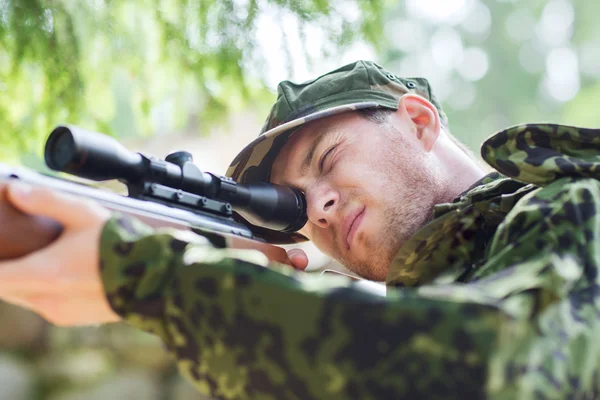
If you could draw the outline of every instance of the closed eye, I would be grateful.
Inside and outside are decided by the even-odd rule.
[[[333,150],[338,146],[336,145],[335,145],[331,147],[326,151],[325,151],[319,161],[319,165],[318,166],[321,173],[323,172],[324,163],[329,155],[331,155]]]

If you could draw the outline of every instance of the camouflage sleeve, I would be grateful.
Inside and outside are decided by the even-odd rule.
[[[589,202],[600,204],[597,182],[593,194],[578,193],[576,188],[540,190],[517,207],[499,231],[490,253],[491,257],[472,284],[430,285],[416,289],[389,290],[386,298],[368,292],[344,277],[315,277],[297,274],[282,265],[269,265],[261,254],[212,248],[197,235],[171,230],[152,230],[133,219],[113,218],[104,229],[101,245],[101,271],[110,305],[131,324],[160,336],[177,359],[179,370],[203,393],[223,399],[299,399],[484,398],[564,398],[563,394],[598,387],[596,368],[600,345],[590,339],[598,330],[598,309],[590,298],[597,294],[581,278],[581,272],[596,280],[596,261],[578,258],[579,251],[597,257],[583,241],[599,233],[600,218],[586,219],[581,214]],[[558,212],[569,209],[569,203],[576,208],[568,217]],[[555,219],[543,206],[544,202],[559,215]],[[573,236],[573,224],[587,228]],[[571,234],[571,242],[565,247],[565,237]]]
[[[490,360],[488,393],[503,399],[527,398],[546,399],[597,398],[600,394],[600,343],[597,339],[600,332],[600,291],[598,271],[600,264],[600,183],[593,179],[562,178],[527,195],[514,207],[498,230],[491,245],[488,262],[479,270],[471,286],[502,300],[503,308],[514,316],[519,315],[523,321],[532,321],[518,327],[520,340],[504,340]]]
[[[160,336],[177,359],[180,372],[192,381],[201,392],[223,399],[385,399],[414,396],[432,399],[447,398],[449,392],[460,398],[477,398],[483,394],[488,359],[498,340],[499,327],[510,318],[498,309],[488,297],[471,291],[469,302],[454,293],[450,299],[443,292],[422,297],[411,291],[392,293],[386,297],[370,293],[343,277],[316,277],[294,274],[291,269],[278,265],[268,265],[263,257],[252,252],[237,252],[212,248],[186,233],[169,230],[155,231],[130,218],[114,218],[105,227],[101,244],[101,268],[108,299],[113,308],[131,324]]]

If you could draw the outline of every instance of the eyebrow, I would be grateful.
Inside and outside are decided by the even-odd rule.
[[[328,134],[326,133],[320,133],[315,139],[312,143],[305,156],[300,167],[300,174],[305,175],[307,170],[312,164],[316,149]]]

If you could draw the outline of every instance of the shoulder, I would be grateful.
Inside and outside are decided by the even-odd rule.
[[[572,252],[581,253],[579,247],[600,239],[600,232],[597,228],[600,224],[600,182],[594,179],[584,178],[561,178],[550,184],[532,191],[519,200],[508,214],[496,233],[490,250],[491,256],[508,247],[519,247],[523,255],[537,253],[551,248],[553,252]]]

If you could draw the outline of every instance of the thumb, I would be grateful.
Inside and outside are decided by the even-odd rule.
[[[303,249],[296,248],[287,251],[288,257],[296,269],[305,270],[308,265],[309,260],[307,255]]]
[[[58,222],[66,228],[75,228],[75,229],[89,225],[90,220],[99,217],[98,213],[106,213],[108,219],[109,211],[89,201],[76,198],[76,197],[58,192],[47,188],[35,187],[22,182],[12,182],[8,184],[7,197],[14,207],[27,214],[43,216],[48,217]]]

